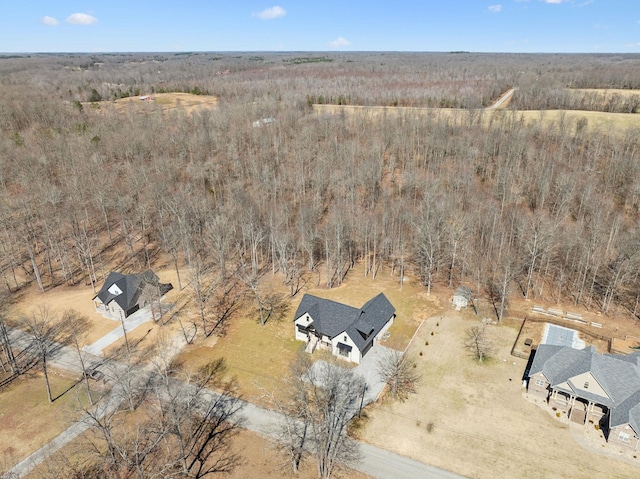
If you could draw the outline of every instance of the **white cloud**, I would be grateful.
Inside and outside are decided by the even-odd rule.
[[[489,11],[493,13],[499,13],[502,9],[503,8],[502,5],[498,4],[494,5],[490,5],[488,8]]]
[[[251,14],[260,18],[264,20],[271,20],[286,15],[286,10],[279,6],[273,6],[262,11],[258,13]]]
[[[90,25],[97,22],[97,18],[91,15],[83,13],[75,13],[66,18],[66,22],[71,24],[82,25]]]
[[[336,39],[337,40],[331,41],[328,46],[332,49],[337,49],[348,46],[352,43],[348,41],[348,40],[341,36]]]
[[[59,25],[59,21],[56,18],[48,16],[44,16],[41,20],[41,22],[43,25],[50,26],[55,26]]]
[[[558,4],[563,3],[563,0],[544,0],[545,3],[550,4]]]

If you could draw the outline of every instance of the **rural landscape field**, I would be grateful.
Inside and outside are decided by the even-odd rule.
[[[640,472],[640,449],[610,442],[606,420],[578,423],[549,401],[538,401],[526,386],[537,348],[546,341],[550,325],[575,331],[576,337],[599,354],[617,354],[639,368],[640,330],[640,56],[633,54],[398,53],[378,52],[214,53],[0,54],[0,477],[58,478],[332,477],[535,478],[636,477]],[[357,311],[370,331],[357,330],[372,349],[348,342],[346,326],[339,330],[339,351],[319,334],[317,347],[299,319],[325,307],[332,311]],[[108,305],[128,288],[137,303],[130,309]],[[388,300],[394,315],[383,327],[373,324]],[[454,306],[460,291],[470,292],[463,305]],[[631,441],[640,438],[631,420]]]

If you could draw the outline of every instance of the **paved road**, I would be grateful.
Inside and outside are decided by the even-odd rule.
[[[120,406],[127,396],[124,383],[114,379],[124,374],[127,366],[114,361],[105,362],[104,359],[83,351],[81,352],[87,370],[98,367],[105,373],[105,379],[114,384],[111,390],[91,409],[96,418],[101,418],[114,413]],[[91,427],[93,420],[86,417],[72,424],[72,425],[44,446],[21,461],[0,477],[0,479],[11,479],[23,477],[49,457]],[[49,365],[82,375],[83,371],[78,354],[76,349],[64,346],[57,349],[50,358]],[[164,359],[168,361],[180,351],[184,345],[183,334],[178,334],[166,345],[164,351],[158,354]],[[12,343],[21,348],[27,347],[29,343],[28,335],[17,330],[11,330],[9,334]],[[153,374],[153,361],[148,366],[137,368],[139,372],[136,378],[136,384],[144,384]],[[137,387],[133,383],[130,387]]]
[[[465,479],[458,475],[365,443],[361,443],[362,460],[354,468],[379,479]],[[26,458],[0,477],[10,479],[23,477],[50,456],[90,427],[86,420],[80,420],[74,424],[49,443]],[[274,438],[282,419],[279,413],[245,402],[242,411],[244,428],[264,436]],[[50,365],[79,373],[81,369],[77,351],[69,347],[62,347],[51,357]],[[113,389],[99,404],[100,414],[105,415],[119,407],[124,394],[118,389],[117,382]],[[22,344],[28,343],[27,335],[14,330],[10,333],[12,338]],[[101,358],[84,353],[89,364],[99,364],[103,362]],[[141,368],[141,380],[146,380],[151,372],[150,368]],[[174,355],[179,350],[180,344],[177,336],[172,346]],[[122,367],[112,361],[109,366],[116,369]]]
[[[361,461],[352,467],[375,478],[382,479],[465,479],[463,476],[425,464],[398,454],[360,441]],[[242,411],[246,422],[242,425],[247,429],[265,436],[274,438],[281,420],[279,413],[248,403],[247,402]]]

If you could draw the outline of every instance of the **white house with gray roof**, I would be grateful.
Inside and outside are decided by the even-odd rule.
[[[528,393],[534,396],[543,398],[555,409],[566,413],[571,421],[582,423],[592,422],[602,427],[608,442],[634,450],[640,448],[640,352],[627,355],[609,354],[600,354],[592,346],[579,350],[570,347],[541,344],[536,351],[528,375]]]
[[[389,328],[395,319],[395,309],[382,292],[366,303],[359,309],[344,304],[310,295],[305,294],[295,314],[294,319],[295,339],[308,343],[304,351],[311,353],[318,347],[331,350],[332,354],[340,358],[357,363],[361,360]]]

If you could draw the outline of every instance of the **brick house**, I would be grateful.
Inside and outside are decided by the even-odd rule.
[[[640,351],[629,355],[609,354],[600,354],[592,346],[580,350],[569,347],[541,344],[536,351],[528,375],[527,392],[533,396],[543,398],[552,407],[566,414],[571,421],[584,424],[590,422],[601,425],[608,443],[635,450],[640,449]]]

